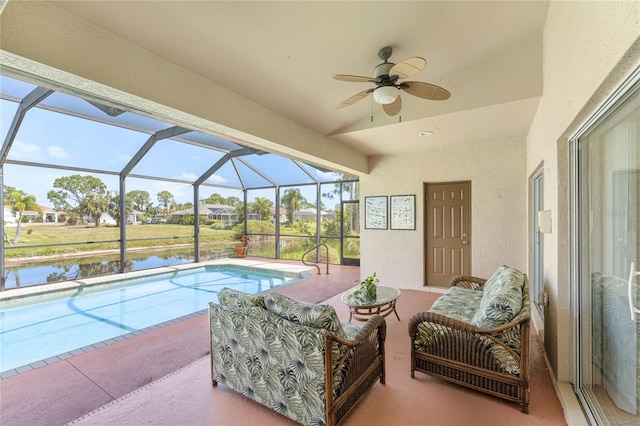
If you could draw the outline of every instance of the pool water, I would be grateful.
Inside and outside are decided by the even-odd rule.
[[[224,286],[250,293],[257,293],[302,279],[289,274],[226,265],[222,266],[209,266],[156,275],[150,277],[114,282],[106,286],[80,287],[70,292],[45,296],[30,297],[21,302],[5,302],[0,307],[0,373],[43,360],[57,361],[54,357],[91,345],[207,309],[209,301],[217,301],[217,294]]]

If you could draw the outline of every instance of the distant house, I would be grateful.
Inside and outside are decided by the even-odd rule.
[[[210,220],[218,220],[226,227],[232,226],[238,223],[240,219],[234,207],[228,205],[216,204],[203,204],[198,207],[199,217],[205,217]],[[192,208],[187,209],[175,212],[171,215],[174,220],[185,215],[193,215],[194,209]],[[247,220],[261,220],[260,214],[250,213],[247,216]]]
[[[316,222],[317,216],[317,210],[314,208],[306,208],[298,210],[294,214],[294,220],[296,221],[307,220]],[[322,221],[327,220],[331,220],[335,217],[335,212],[331,211],[321,211],[320,214],[321,215],[320,220]]]
[[[25,210],[22,214],[22,218],[28,218],[28,222],[37,222],[40,217],[44,223],[57,223],[66,221],[66,213],[61,211],[57,211],[51,207],[39,205],[42,213],[35,210]],[[4,206],[4,221],[8,224],[15,224],[16,216],[13,212],[11,206]]]
[[[58,223],[66,221],[66,212],[62,211],[58,211],[51,207],[40,205],[40,207],[42,210],[42,218],[45,223]]]
[[[142,217],[144,214],[144,212],[134,210],[127,216],[126,221],[126,223],[129,224],[137,223],[142,221]]]
[[[215,204],[203,204],[198,206],[198,215],[201,217],[205,217],[211,220],[219,220],[226,226],[232,226],[239,222],[238,216],[236,213],[235,208],[227,205]],[[171,215],[173,221],[178,220],[187,215],[194,215],[194,208],[190,208],[174,212]]]
[[[12,210],[11,207],[5,206],[4,209],[4,223],[7,225],[16,225],[16,219],[15,215]]]
[[[281,207],[280,206],[278,216],[280,225],[281,224],[283,224],[287,222],[287,211],[285,208]],[[271,207],[270,210],[272,217],[272,223],[276,223],[274,218],[276,217],[275,211],[275,207]]]
[[[102,213],[100,217],[100,221],[101,225],[110,225],[114,226],[118,224],[117,223],[116,219],[112,217],[109,213],[105,212],[103,213]]]
[[[40,219],[44,220],[43,216],[40,212],[33,210],[26,210],[22,212],[22,219],[20,219],[24,222],[36,222]]]

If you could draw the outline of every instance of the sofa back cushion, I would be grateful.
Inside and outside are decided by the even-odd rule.
[[[264,307],[264,296],[247,293],[227,287],[225,287],[218,292],[218,300],[221,305],[237,308]]]
[[[500,326],[509,322],[522,310],[523,286],[525,278],[523,273],[505,265],[501,265],[494,273],[483,286],[483,295],[479,306],[470,323],[481,328],[491,328]]]
[[[270,293],[264,297],[264,303],[267,310],[283,318],[298,324],[316,328],[322,328],[334,333],[338,337],[346,339],[347,336],[337,315],[335,310],[331,305],[319,304],[308,304],[297,301],[277,293]]]

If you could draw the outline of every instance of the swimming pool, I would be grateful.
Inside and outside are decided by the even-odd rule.
[[[210,301],[217,301],[217,292],[226,286],[251,293],[257,293],[302,280],[302,274],[258,269],[232,265],[210,265],[134,279],[115,281],[105,285],[81,286],[68,291],[24,298],[15,301],[3,302],[0,308],[0,373],[15,369],[19,372],[68,357],[72,351],[132,333],[136,333],[149,327],[206,310]]]

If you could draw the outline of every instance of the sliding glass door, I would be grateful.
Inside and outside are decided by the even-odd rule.
[[[573,235],[572,280],[576,360],[574,376],[576,391],[593,424],[630,425],[640,423],[640,321],[635,315],[635,308],[640,306],[639,275],[634,273],[640,268],[640,91],[637,83],[611,105],[582,135],[572,141],[572,225]]]

